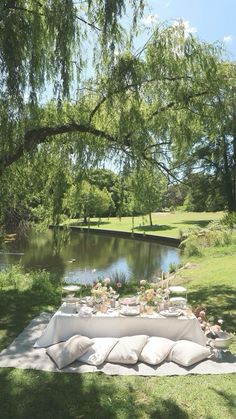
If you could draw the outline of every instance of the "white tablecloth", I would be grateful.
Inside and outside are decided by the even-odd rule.
[[[176,341],[182,339],[189,340],[205,346],[206,344],[206,339],[198,321],[195,316],[183,317],[185,316],[166,318],[156,313],[150,316],[145,315],[137,316],[121,316],[118,311],[107,314],[98,313],[90,317],[82,317],[75,313],[64,313],[62,306],[54,315],[50,321],[45,331],[35,344],[34,347],[47,347],[54,344],[68,339],[75,334],[80,334],[90,338],[97,337],[118,337],[145,334],[149,336],[154,336],[165,337]]]

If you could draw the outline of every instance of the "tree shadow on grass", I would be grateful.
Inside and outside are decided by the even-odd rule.
[[[172,230],[175,228],[169,225],[155,225],[151,226],[149,225],[145,225],[143,226],[139,226],[134,228],[134,230],[142,231],[158,231]]]
[[[232,332],[236,330],[236,316],[231,314],[236,311],[235,302],[235,288],[233,287],[222,285],[213,285],[209,287],[202,287],[197,290],[192,291],[188,292],[188,300],[191,305],[198,306],[196,305],[206,307],[207,311],[207,317],[211,319],[216,324],[219,318],[223,318],[226,327],[228,332]]]
[[[193,225],[198,226],[202,228],[206,227],[212,220],[208,219],[210,220],[190,220],[186,221],[184,220],[180,222],[176,222],[172,224],[179,224],[177,225],[182,224]]]
[[[20,291],[16,289],[0,290],[0,331],[3,330],[3,336],[0,340],[0,350],[3,349],[10,344],[13,339],[17,336],[32,319],[43,311],[48,311],[48,305],[52,306],[52,309],[60,304],[60,298],[58,294],[51,295],[45,291],[45,293],[40,294],[31,290]]]
[[[214,388],[209,388],[223,398],[223,403],[226,404],[229,410],[232,415],[232,419],[236,417],[236,401],[235,394],[233,394],[233,391],[231,394],[226,392],[227,391],[218,390]]]
[[[43,419],[78,419],[82,418],[89,419],[114,419],[118,418],[131,419],[140,419],[144,417],[173,419],[171,418],[187,419],[188,415],[174,402],[170,400],[163,400],[158,396],[150,398],[150,403],[140,401],[140,394],[143,398],[143,392],[140,393],[138,386],[144,382],[144,378],[118,377],[110,377],[98,374],[74,374],[41,372],[32,370],[7,369],[0,369],[0,381],[1,389],[0,398],[1,412],[3,419]],[[147,393],[145,399],[149,396]]]

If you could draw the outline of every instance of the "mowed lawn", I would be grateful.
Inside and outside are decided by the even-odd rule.
[[[224,214],[223,212],[198,212],[200,213],[192,212],[158,212],[152,214],[153,226],[150,226],[148,215],[144,216],[130,217],[121,217],[123,218],[114,217],[97,219],[92,217],[89,224],[90,228],[95,228],[118,231],[125,231],[132,232],[132,228],[135,233],[143,233],[162,236],[178,238],[180,237],[180,230],[185,230],[195,226],[202,227],[200,228],[206,227],[208,223],[214,220],[218,220],[222,218]],[[83,223],[81,219],[71,219],[66,221],[66,224],[83,226]]]

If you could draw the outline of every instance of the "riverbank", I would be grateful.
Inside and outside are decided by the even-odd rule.
[[[149,219],[147,216],[127,217],[117,218],[119,217],[99,218],[91,218],[89,224],[85,225],[81,219],[69,219],[64,222],[64,225],[101,230],[110,230],[120,232],[126,232],[144,235],[153,235],[178,239],[180,238],[182,232],[196,226],[201,228],[206,227],[209,222],[216,220],[220,220],[224,214],[223,212],[201,212],[197,213],[195,212],[158,212],[152,214],[153,224],[151,227],[149,224]]]

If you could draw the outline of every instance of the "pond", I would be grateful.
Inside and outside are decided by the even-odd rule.
[[[168,272],[170,264],[178,264],[180,260],[180,251],[176,248],[159,244],[155,242],[142,241],[129,238],[124,238],[108,235],[104,235],[86,232],[64,232],[57,235],[55,241],[55,232],[50,230],[45,233],[32,233],[26,240],[17,236],[15,240],[6,244],[1,248],[0,257],[0,265],[3,270],[9,264],[21,263],[27,269],[45,269],[55,273],[61,278],[68,282],[77,282],[85,284],[89,284],[101,277],[108,276],[116,280],[120,279],[127,280],[134,278],[138,280],[142,278],[150,279],[155,276],[160,276],[161,271]]]

